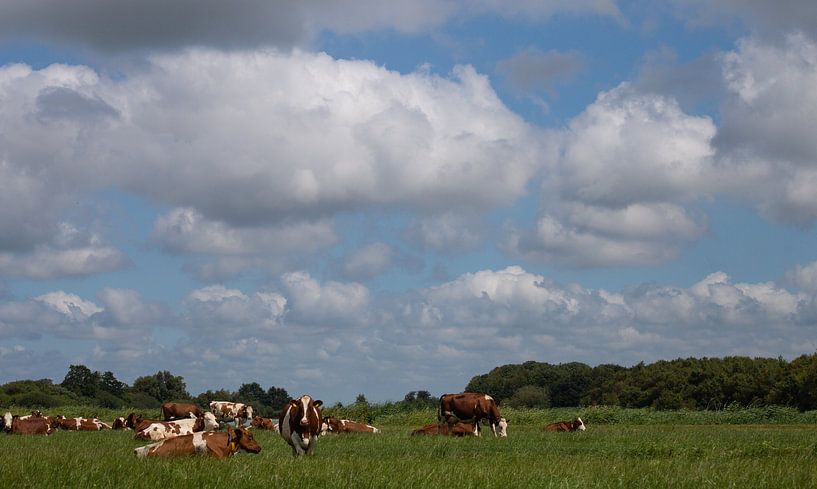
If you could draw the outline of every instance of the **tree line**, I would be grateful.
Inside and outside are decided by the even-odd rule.
[[[604,364],[593,367],[577,362],[554,364],[530,361],[525,363],[500,366],[485,374],[472,377],[465,390],[490,393],[502,406],[540,408],[603,405],[637,408],[649,407],[662,410],[683,409],[719,409],[729,405],[754,406],[778,405],[798,408],[802,411],[817,409],[817,354],[801,356],[793,360],[733,356],[721,358],[686,358],[625,367],[612,364]]]

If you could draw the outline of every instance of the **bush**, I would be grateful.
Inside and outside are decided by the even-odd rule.
[[[136,408],[141,408],[145,409],[156,408],[160,407],[161,403],[155,398],[149,395],[142,392],[132,392],[127,395],[128,404]]]
[[[531,385],[527,385],[516,390],[512,396],[503,402],[503,406],[505,405],[516,408],[546,408],[550,407],[550,396],[547,387],[540,387]]]

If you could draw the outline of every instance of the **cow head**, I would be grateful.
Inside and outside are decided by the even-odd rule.
[[[333,416],[325,416],[322,420],[321,425],[320,434],[324,435],[330,432],[339,432],[340,424],[338,420]]]
[[[503,437],[507,437],[507,432],[508,422],[505,417],[501,417],[498,422],[497,425],[497,432],[498,436]]]
[[[294,419],[301,427],[309,427],[310,429],[306,431],[307,436],[310,431],[319,432],[322,419],[319,408],[323,405],[321,400],[314,400],[308,395],[304,395],[299,398],[290,401],[290,419]]]
[[[135,429],[137,424],[142,420],[142,416],[135,413],[136,412],[131,412],[125,419],[125,428]]]
[[[583,422],[580,417],[578,417],[574,419],[573,424],[573,430],[578,430],[583,431],[587,430]]]
[[[10,412],[6,412],[3,417],[3,430],[11,432],[10,431],[12,430],[13,416]]]
[[[244,450],[251,453],[258,453],[262,450],[259,444],[255,441],[252,434],[248,429],[241,427],[234,429],[229,425],[227,429],[228,437],[228,446],[231,453],[233,453],[239,450]]]
[[[256,428],[262,428],[264,419],[260,416],[254,416],[250,422],[250,426]]]
[[[203,414],[202,416],[204,424],[204,430],[208,431],[217,430],[219,427],[218,421],[213,413],[208,411]]]

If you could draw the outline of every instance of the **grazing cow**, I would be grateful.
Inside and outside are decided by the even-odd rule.
[[[226,432],[198,432],[169,439],[134,449],[134,453],[138,458],[153,457],[165,457],[199,455],[205,455],[220,459],[231,456],[239,450],[243,450],[252,453],[258,453],[262,450],[248,429],[242,428],[235,429],[228,427]]]
[[[564,432],[583,431],[587,430],[583,422],[580,417],[576,417],[573,421],[562,421],[551,423],[545,426],[544,429],[545,432]]]
[[[210,408],[220,421],[225,421],[235,420],[237,426],[241,426],[247,421],[253,419],[253,410],[252,406],[242,403],[222,401],[212,401],[210,404]]]
[[[112,425],[112,429],[117,430],[125,429],[126,430],[131,429],[127,427],[126,422],[126,418],[124,417],[117,417],[114,421]]]
[[[440,399],[440,409],[438,413],[438,425],[448,424],[449,432],[453,432],[453,426],[457,421],[472,422],[476,424],[476,436],[480,436],[480,421],[487,420],[494,436],[507,437],[507,420],[502,417],[496,403],[493,398],[486,394],[465,392],[457,394],[444,394]]]
[[[194,404],[166,402],[161,405],[162,414],[165,421],[188,418],[195,418],[204,414],[200,408]]]
[[[255,416],[251,422],[251,426],[255,428],[265,429],[273,431],[278,432],[278,424],[271,418],[267,418],[259,416]]]
[[[318,436],[320,432],[322,419],[320,409],[322,400],[314,400],[308,395],[303,395],[297,399],[293,399],[284,407],[279,416],[279,433],[292,448],[293,455],[296,456],[313,453]]]
[[[449,428],[448,424],[439,425],[438,423],[431,423],[415,430],[410,434],[413,436],[428,435],[436,435],[440,434],[445,435],[449,435]],[[450,434],[454,436],[473,436],[477,434],[477,430],[474,423],[457,422],[451,429]]]
[[[155,441],[166,439],[201,431],[207,431],[218,428],[218,424],[212,414],[208,412],[196,418],[188,418],[165,422],[157,422],[151,423],[146,426],[140,423],[137,427],[144,426],[136,433],[135,438],[140,439],[147,439]]]
[[[111,429],[111,426],[103,422],[96,418],[67,418],[64,416],[58,416],[57,419],[61,429],[72,431],[98,431],[107,429]]]
[[[371,425],[359,423],[354,421],[343,419],[339,420],[333,416],[327,416],[323,418],[321,426],[321,435],[325,434],[329,432],[336,433],[380,433],[379,429]]]
[[[26,419],[14,418],[11,424],[11,433],[16,434],[28,435],[29,434],[38,434],[49,435],[53,433],[59,423],[58,418],[50,418],[39,416],[37,417],[30,417]]]

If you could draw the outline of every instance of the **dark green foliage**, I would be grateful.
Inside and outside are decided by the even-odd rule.
[[[272,386],[267,390],[267,401],[271,409],[277,414],[288,402],[290,398],[289,394],[287,393],[286,389]]]
[[[186,390],[186,385],[182,377],[173,375],[168,371],[160,371],[153,375],[140,377],[135,380],[131,391],[145,393],[146,394],[156,399],[161,403],[171,401],[190,399],[190,395]]]
[[[542,387],[530,385],[526,385],[517,389],[513,396],[507,399],[503,404],[511,407],[522,408],[548,408],[550,405],[550,396],[547,387]]]
[[[531,385],[548,390],[552,407],[562,407],[588,405],[612,405],[635,408],[648,407],[659,409],[719,409],[729,405],[756,406],[779,405],[796,407],[802,411],[817,409],[817,354],[800,356],[791,362],[781,359],[734,357],[697,359],[693,358],[659,361],[645,366],[643,362],[629,368],[605,364],[592,368],[579,362],[555,365],[537,362],[500,366],[486,374],[474,377],[465,390],[490,393],[502,404],[512,405],[519,400],[514,398],[521,388]]]
[[[92,371],[87,367],[83,365],[70,365],[69,370],[61,384],[61,386],[80,395],[88,397],[94,397],[100,387],[101,373]]]

